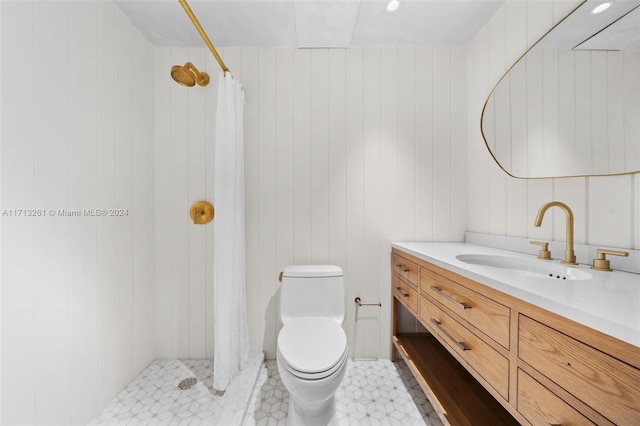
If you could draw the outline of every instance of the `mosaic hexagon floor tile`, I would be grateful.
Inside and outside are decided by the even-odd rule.
[[[387,360],[349,360],[344,378],[336,394],[337,419],[341,426],[396,425],[414,425],[443,426],[419,385],[403,361],[392,362]],[[266,361],[256,389],[243,426],[285,426],[289,396],[280,379],[275,361]]]
[[[260,371],[264,370],[263,353],[252,353],[247,367],[239,373],[223,395],[217,395],[213,386],[213,361],[204,359],[160,360],[154,361],[123,390],[112,401],[98,417],[89,423],[89,426],[124,425],[183,425],[194,426],[203,425],[242,424],[260,375]]]
[[[212,388],[213,378],[213,368],[211,360],[155,360],[123,390],[114,399],[98,418],[89,423],[90,426],[119,425],[180,425],[191,426],[206,425],[239,426],[286,425],[289,396],[280,379],[275,361],[263,362],[262,353],[252,354],[249,365],[233,382],[222,397]],[[392,362],[387,360],[349,360],[344,378],[336,394],[337,418],[341,426],[396,425],[425,425],[442,426],[441,422],[422,391],[403,361]]]

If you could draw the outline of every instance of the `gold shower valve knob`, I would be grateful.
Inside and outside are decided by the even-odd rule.
[[[211,222],[214,216],[214,209],[211,203],[204,201],[196,201],[191,207],[190,212],[190,216],[194,224],[198,224],[202,225]]]

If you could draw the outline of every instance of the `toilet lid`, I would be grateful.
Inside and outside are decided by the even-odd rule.
[[[347,345],[346,336],[340,324],[331,319],[323,318],[306,317],[288,320],[278,335],[278,348],[286,363],[291,367],[301,372],[314,373],[322,372],[331,368],[342,359]]]

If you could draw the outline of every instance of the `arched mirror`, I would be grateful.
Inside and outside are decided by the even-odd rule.
[[[532,47],[502,78],[491,93],[484,107],[481,120],[481,130],[487,146],[496,161],[504,171],[515,177],[530,178],[581,176],[633,173],[640,172],[640,1],[611,1],[607,9],[599,13],[593,11],[605,1],[588,0],[583,3]]]

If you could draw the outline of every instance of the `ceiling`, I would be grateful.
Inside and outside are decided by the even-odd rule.
[[[302,48],[341,48],[376,45],[460,44],[469,41],[495,14],[504,4],[506,0],[402,0],[399,9],[392,13],[386,11],[387,0],[188,0],[189,5],[214,45],[218,47],[233,46],[295,47]],[[156,47],[203,47],[203,41],[177,0],[114,0],[118,6]]]
[[[613,2],[611,7],[601,14],[592,14],[593,8],[604,2],[600,0],[588,0],[547,35],[535,46],[539,48],[555,48],[585,50],[640,50],[640,0],[627,0]]]

